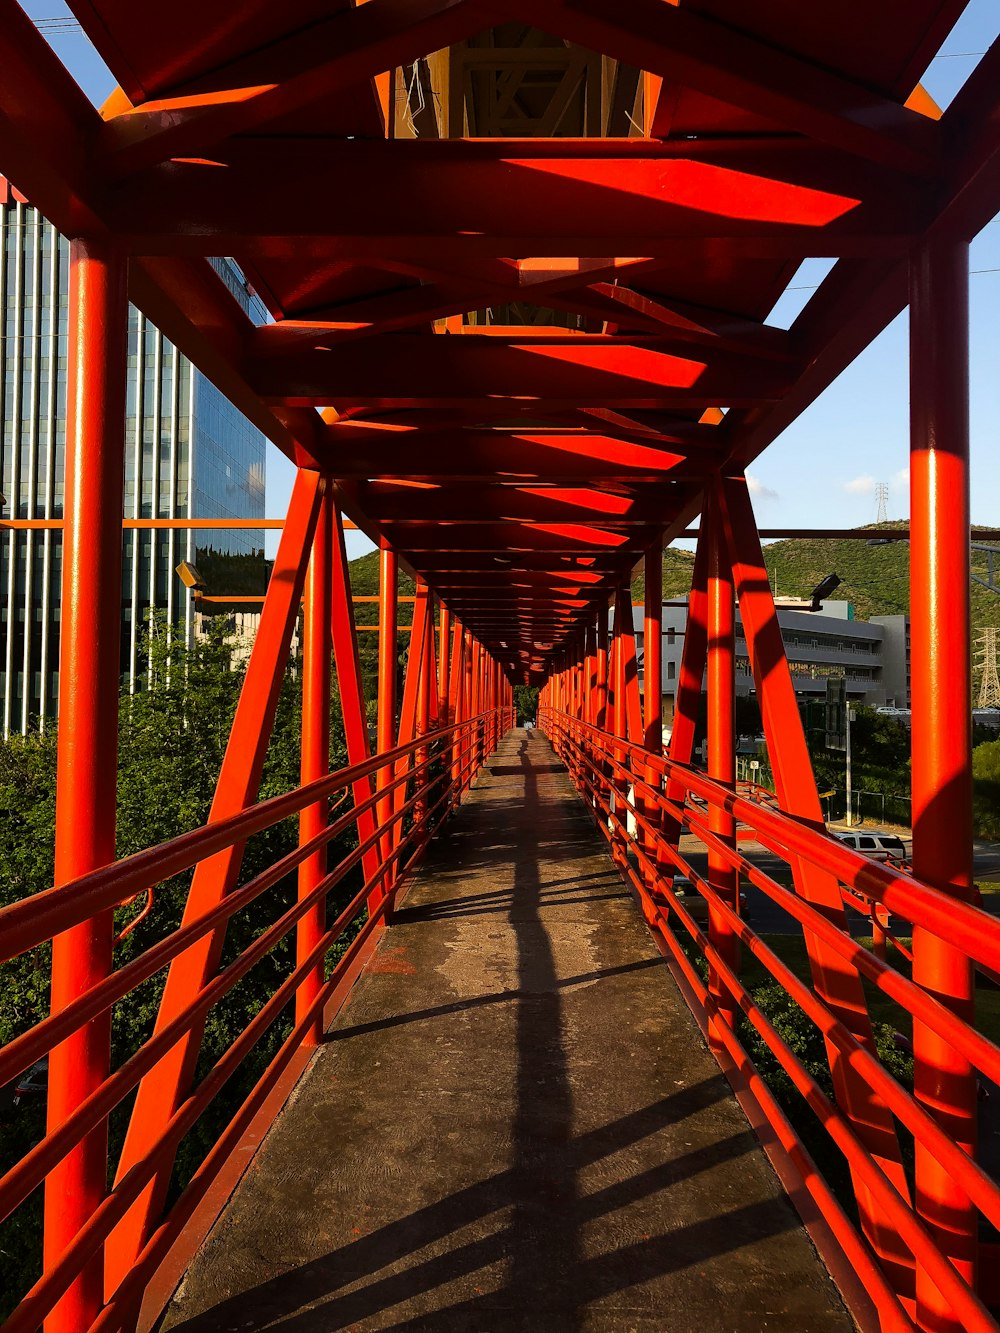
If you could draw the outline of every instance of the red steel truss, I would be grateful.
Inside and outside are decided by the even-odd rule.
[[[53,940],[52,1016],[0,1050],[0,1086],[51,1050],[47,1136],[0,1181],[3,1216],[45,1185],[45,1272],[5,1328],[128,1329],[207,1193],[232,1176],[236,1146],[275,1111],[388,921],[406,874],[513,722],[513,684],[542,685],[541,719],[669,953],[721,1063],[782,1159],[788,1189],[822,1231],[832,1270],[855,1269],[854,1308],[869,1328],[992,1329],[988,1264],[977,1265],[980,1218],[1000,1226],[1000,1191],[976,1161],[976,1069],[1000,1082],[1000,1052],[974,1030],[974,969],[1000,970],[1000,926],[971,905],[967,243],[1000,207],[1000,44],[995,44],[943,115],[918,84],[966,0],[734,5],[728,0],[288,0],[281,5],[178,0],[165,12],[121,0],[70,0],[70,7],[120,84],[100,113],[89,104],[15,0],[0,0],[0,172],[72,241],[56,886],[0,913],[3,960]],[[129,296],[299,468],[208,825],[123,861],[114,861],[119,603],[106,573],[121,565],[125,299]],[[911,568],[914,876],[876,866],[827,838],[744,479],[746,468],[907,304],[912,316]],[[287,1003],[295,1006],[293,1031],[178,1200],[167,1203],[177,1145]],[[860,1225],[848,1219],[745,1053],[741,1014],[756,1028],[847,1158]],[[661,753],[661,550],[701,515],[670,753]],[[777,788],[778,810],[748,800],[734,775],[734,602],[740,607]],[[296,967],[229,1050],[195,1081],[210,1007],[292,930]],[[740,984],[741,954],[757,957],[823,1032],[836,1100],[828,1099]],[[303,595],[301,786],[259,803],[262,766]],[[380,546],[379,658],[373,753],[343,531],[356,524]],[[193,883],[180,927],[119,967],[112,952],[114,906],[188,869]],[[739,917],[742,874],[803,923],[813,985],[801,983]],[[916,1073],[912,1096],[876,1060],[863,980],[912,1013]],[[166,968],[156,1032],[123,1066],[110,1067],[110,1009],[117,999]],[[221,968],[228,921],[294,869],[298,900],[233,961]],[[885,908],[912,924],[912,980],[851,941],[844,902],[866,905],[885,953]],[[550,104],[535,107],[518,80],[516,51],[541,42],[567,72]],[[837,261],[788,330],[767,317],[803,257]],[[246,839],[297,814],[298,850],[241,883]],[[237,258],[273,318],[255,328],[205,259]],[[795,891],[784,889],[739,853],[737,822],[787,861]],[[397,699],[399,566],[417,578],[406,663]],[[628,583],[645,562],[645,697],[641,697]],[[135,1091],[135,1110],[109,1190],[108,1114]],[[473,51],[479,75],[502,50],[506,97],[485,102],[465,75]],[[675,867],[709,900],[706,932],[669,890]],[[331,774],[329,724],[335,683],[350,767]],[[695,722],[708,677],[708,776],[692,767]],[[362,887],[332,923],[328,895],[357,866]],[[708,846],[708,876],[694,875],[680,845],[684,830]],[[350,827],[358,846],[335,866],[327,847]],[[899,1151],[897,1123],[916,1139],[912,1174]],[[355,932],[329,977],[326,956],[346,930]]]

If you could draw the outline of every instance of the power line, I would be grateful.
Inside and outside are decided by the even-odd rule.
[[[969,276],[996,273],[1000,272],[1000,266],[973,270],[969,270]],[[816,284],[786,287],[785,292],[809,290],[817,290],[822,284],[818,283]]]

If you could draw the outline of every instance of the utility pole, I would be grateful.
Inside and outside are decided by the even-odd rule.
[[[888,510],[889,487],[886,482],[881,482],[876,485],[875,496],[876,494],[876,523],[881,525],[888,522]]]
[[[998,630],[994,627],[987,627],[977,638],[977,663],[982,669],[978,702],[978,708],[1000,707],[1000,677],[997,664],[997,650]]]
[[[848,705],[845,710],[846,767],[846,802],[847,806],[846,821],[848,827],[853,826],[852,793],[852,762],[851,739],[851,723],[855,720],[856,716],[853,709]]]

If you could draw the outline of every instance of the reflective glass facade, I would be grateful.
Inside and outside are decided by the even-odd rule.
[[[124,493],[126,518],[264,518],[264,437],[132,306],[129,311]],[[69,246],[29,205],[16,201],[0,178],[0,363],[4,367],[0,408],[4,518],[61,520],[64,500]],[[61,531],[54,529],[0,533],[0,703],[4,734],[29,728],[56,714],[58,701],[58,647],[61,588]],[[141,665],[142,631],[151,606],[162,610],[189,635],[193,632],[193,600],[174,572],[180,559],[194,560],[213,592],[262,592],[265,581],[262,529],[126,531],[123,538],[122,670],[134,688]],[[214,266],[246,311],[259,320],[260,313],[234,265],[221,259]]]

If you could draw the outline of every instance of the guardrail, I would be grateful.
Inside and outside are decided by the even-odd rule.
[[[538,718],[611,846],[612,856],[634,889],[717,1056],[738,1087],[750,1094],[787,1156],[798,1188],[808,1192],[840,1254],[861,1280],[870,1305],[864,1326],[885,1329],[937,1327],[923,1321],[917,1295],[928,1281],[946,1298],[961,1329],[995,1330],[999,1327],[982,1298],[995,1276],[984,1271],[981,1295],[970,1280],[980,1219],[1000,1230],[1000,1187],[949,1132],[950,1087],[929,1087],[917,1060],[914,1092],[891,1074],[876,1052],[866,1013],[850,1013],[835,982],[847,972],[858,991],[862,979],[962,1055],[987,1079],[1000,1083],[1000,1048],[888,961],[851,938],[844,912],[815,905],[748,860],[739,849],[735,823],[744,825],[794,873],[803,863],[828,873],[839,882],[842,901],[868,908],[874,920],[888,913],[951,944],[987,973],[1000,971],[1000,921],[892,867],[874,862],[813,826],[636,745],[550,707],[541,709]],[[824,1178],[783,1108],[754,1065],[744,1042],[751,1029],[758,1035],[849,1167],[860,1226]],[[745,949],[823,1034],[835,1097],[831,1098],[740,979],[740,948]],[[800,923],[812,963],[812,986],[803,981],[739,913],[740,876]],[[934,1199],[934,1171],[945,1171],[970,1199],[974,1219],[950,1218]],[[689,880],[709,905],[705,931],[671,885],[674,872]],[[680,847],[680,832],[694,834],[709,854],[709,874],[700,874]],[[904,1161],[896,1143],[897,1124],[914,1137],[917,1165]]]
[[[0,964],[44,944],[58,933],[123,904],[247,839],[342,792],[336,817],[312,837],[231,892],[218,906],[158,939],[71,1002],[0,1049],[0,1087],[83,1027],[108,1015],[113,1005],[255,903],[267,925],[237,956],[227,960],[181,1010],[143,1042],[60,1124],[53,1126],[0,1180],[0,1220],[10,1217],[87,1136],[106,1131],[108,1117],[192,1032],[199,1041],[209,1011],[294,930],[298,938],[296,961],[246,1027],[182,1099],[156,1139],[119,1179],[62,1255],[48,1256],[42,1275],[3,1325],[4,1333],[33,1333],[80,1274],[115,1244],[114,1230],[150,1186],[166,1190],[178,1145],[286,1007],[296,1003],[292,1029],[179,1197],[161,1214],[92,1328],[104,1330],[132,1328],[144,1293],[162,1261],[231,1158],[245,1132],[320,1023],[335,1012],[391,910],[402,880],[469,787],[513,719],[513,709],[499,708],[419,736],[411,742],[188,833],[0,911]],[[260,896],[357,824],[359,842],[288,909],[269,922]],[[325,907],[331,894],[373,849],[382,849],[376,869],[329,921]],[[327,977],[323,965],[334,945],[353,929],[353,937]],[[389,810],[366,838],[358,816]],[[370,780],[371,796],[346,805],[357,783]],[[321,912],[322,933],[308,932],[307,921]]]

